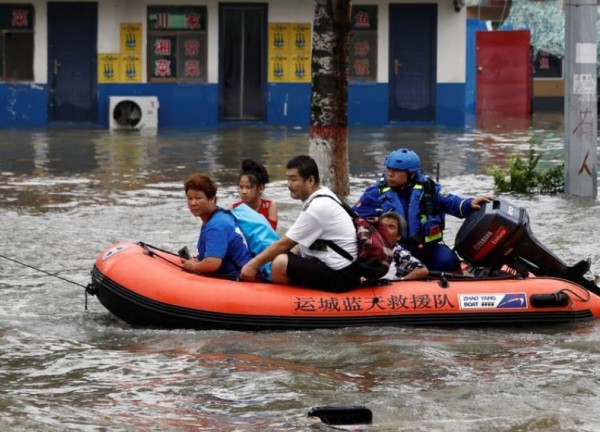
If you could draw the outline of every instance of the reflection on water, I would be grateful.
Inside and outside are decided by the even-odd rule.
[[[371,328],[283,332],[175,331],[131,328],[107,313],[94,297],[84,311],[82,288],[0,259],[0,430],[34,431],[95,430],[259,431],[329,430],[305,417],[311,405],[363,404],[372,408],[377,431],[514,431],[531,430],[598,431],[600,350],[599,323],[542,328],[470,329],[406,328]],[[228,207],[237,197],[236,179],[241,159],[251,157],[266,163],[273,180],[266,192],[280,204],[281,234],[294,220],[300,207],[285,190],[284,165],[291,156],[307,152],[307,130],[265,127],[228,128],[192,131],[160,131],[154,136],[89,129],[3,130],[0,136],[0,253],[85,285],[95,256],[109,244],[123,240],[145,241],[172,250],[195,243],[199,224],[188,212],[181,188],[182,179],[196,170],[208,171],[220,182],[219,203]],[[425,171],[434,174],[439,161],[441,182],[451,191],[466,196],[493,192],[493,182],[486,169],[492,164],[504,165],[512,152],[526,154],[531,143],[544,153],[542,164],[562,159],[562,117],[541,115],[523,129],[490,121],[473,130],[433,128],[357,128],[350,132],[351,199],[355,199],[380,173],[385,155],[396,147],[412,147],[421,155]],[[569,263],[590,257],[599,273],[600,209],[597,202],[553,196],[506,196],[529,211],[535,236]],[[447,242],[451,243],[461,221],[448,218]]]
[[[113,132],[91,129],[51,129],[32,132],[13,130],[3,131],[0,149],[0,171],[5,182],[19,187],[0,189],[2,200],[22,208],[68,205],[70,192],[94,195],[79,204],[87,205],[91,202],[111,202],[113,191],[138,190],[152,183],[179,182],[194,171],[207,171],[223,184],[230,185],[236,182],[241,159],[250,157],[263,162],[274,180],[283,180],[285,163],[293,156],[307,152],[308,137],[306,130],[268,127],[230,127],[217,130],[169,131],[146,135],[135,132]],[[450,178],[465,174],[486,175],[490,164],[504,165],[512,152],[527,152],[531,143],[546,153],[541,163],[562,159],[561,117],[546,116],[537,119],[532,128],[520,129],[501,127],[496,123],[486,129],[467,131],[461,129],[425,128],[404,129],[391,127],[355,129],[350,132],[349,143],[350,172],[352,176],[375,179],[382,169],[381,164],[388,152],[399,147],[412,147],[421,157],[424,171],[435,177],[439,163],[441,179]]]

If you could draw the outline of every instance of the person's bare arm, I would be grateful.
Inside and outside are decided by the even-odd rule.
[[[271,244],[268,248],[252,259],[244,265],[240,273],[240,277],[242,280],[251,281],[255,280],[259,269],[263,265],[274,260],[274,258],[278,255],[286,253],[294,247],[297,243],[284,235],[280,240]]]
[[[268,219],[274,222],[277,222],[278,220],[277,207],[275,202],[273,201],[272,200],[268,213]]]
[[[402,278],[405,280],[409,280],[422,279],[426,278],[429,274],[429,270],[425,267],[421,267],[413,270],[405,276]]]
[[[208,274],[216,272],[221,266],[223,261],[221,258],[211,257],[207,257],[201,261],[197,261],[193,259],[188,260],[181,258],[182,265],[185,270],[191,272],[198,274]]]

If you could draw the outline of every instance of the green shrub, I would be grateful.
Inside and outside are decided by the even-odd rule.
[[[514,153],[509,156],[508,170],[504,170],[497,165],[492,166],[489,170],[494,179],[495,186],[498,192],[534,193],[547,194],[555,194],[564,192],[564,161],[548,170],[541,171],[536,168],[542,154],[535,152],[532,145],[529,150],[528,156],[527,160],[523,160],[518,154]]]

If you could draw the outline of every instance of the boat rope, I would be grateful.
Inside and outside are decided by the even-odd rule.
[[[585,297],[577,293],[571,289],[569,288],[564,288],[556,292],[556,295],[560,295],[558,294],[563,293],[568,297],[570,301],[571,309],[574,309],[575,305],[573,299],[569,294],[571,294],[578,299],[583,302],[588,302],[591,298],[591,293],[587,289],[583,288],[582,289],[586,295]]]
[[[144,242],[138,242],[137,244],[147,250],[151,249],[155,250],[169,254],[174,255],[178,255],[174,253],[173,252],[162,249]]]
[[[149,254],[149,256],[153,257],[157,257],[165,261],[174,266],[179,268],[184,269],[183,265],[177,265],[177,264],[158,254],[155,254],[151,249],[172,255],[176,256],[177,254],[154,246],[143,242],[138,242],[137,244],[146,250]]]
[[[88,307],[87,293],[93,293],[93,284],[84,285],[58,275],[46,271],[28,264],[22,262],[4,255],[0,254],[0,258],[3,258],[7,260],[20,265],[34,270],[47,275],[61,280],[77,286],[83,288],[84,288],[84,307],[86,311]]]
[[[151,249],[155,250],[172,255],[177,256],[177,254],[154,246],[143,242],[138,242],[137,244],[146,250],[151,257],[158,257],[172,265],[185,271],[186,271],[183,265],[179,265],[158,254],[154,253]],[[203,276],[212,278],[230,280],[239,281],[239,276],[234,277],[226,275],[208,274]],[[268,280],[264,282],[269,282]]]
[[[10,261],[37,271],[64,281],[78,286],[83,288],[87,288],[87,286],[73,281],[68,279],[46,271],[35,267],[17,260],[8,257],[0,254],[0,257]]]

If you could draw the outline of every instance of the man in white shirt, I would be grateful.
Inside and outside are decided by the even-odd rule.
[[[272,281],[276,283],[307,286],[335,292],[347,291],[357,286],[360,280],[359,270],[356,262],[357,254],[357,243],[356,230],[351,218],[342,206],[339,200],[332,191],[321,185],[317,165],[311,157],[303,155],[296,157],[289,161],[286,167],[287,185],[292,198],[301,200],[303,204],[302,210],[296,221],[284,236],[250,261],[242,268],[240,276],[244,280],[250,281],[255,280],[258,269],[267,262],[271,262]],[[325,244],[323,240],[329,240],[345,250],[353,258],[352,262]],[[299,255],[290,252],[297,244],[301,245]]]

